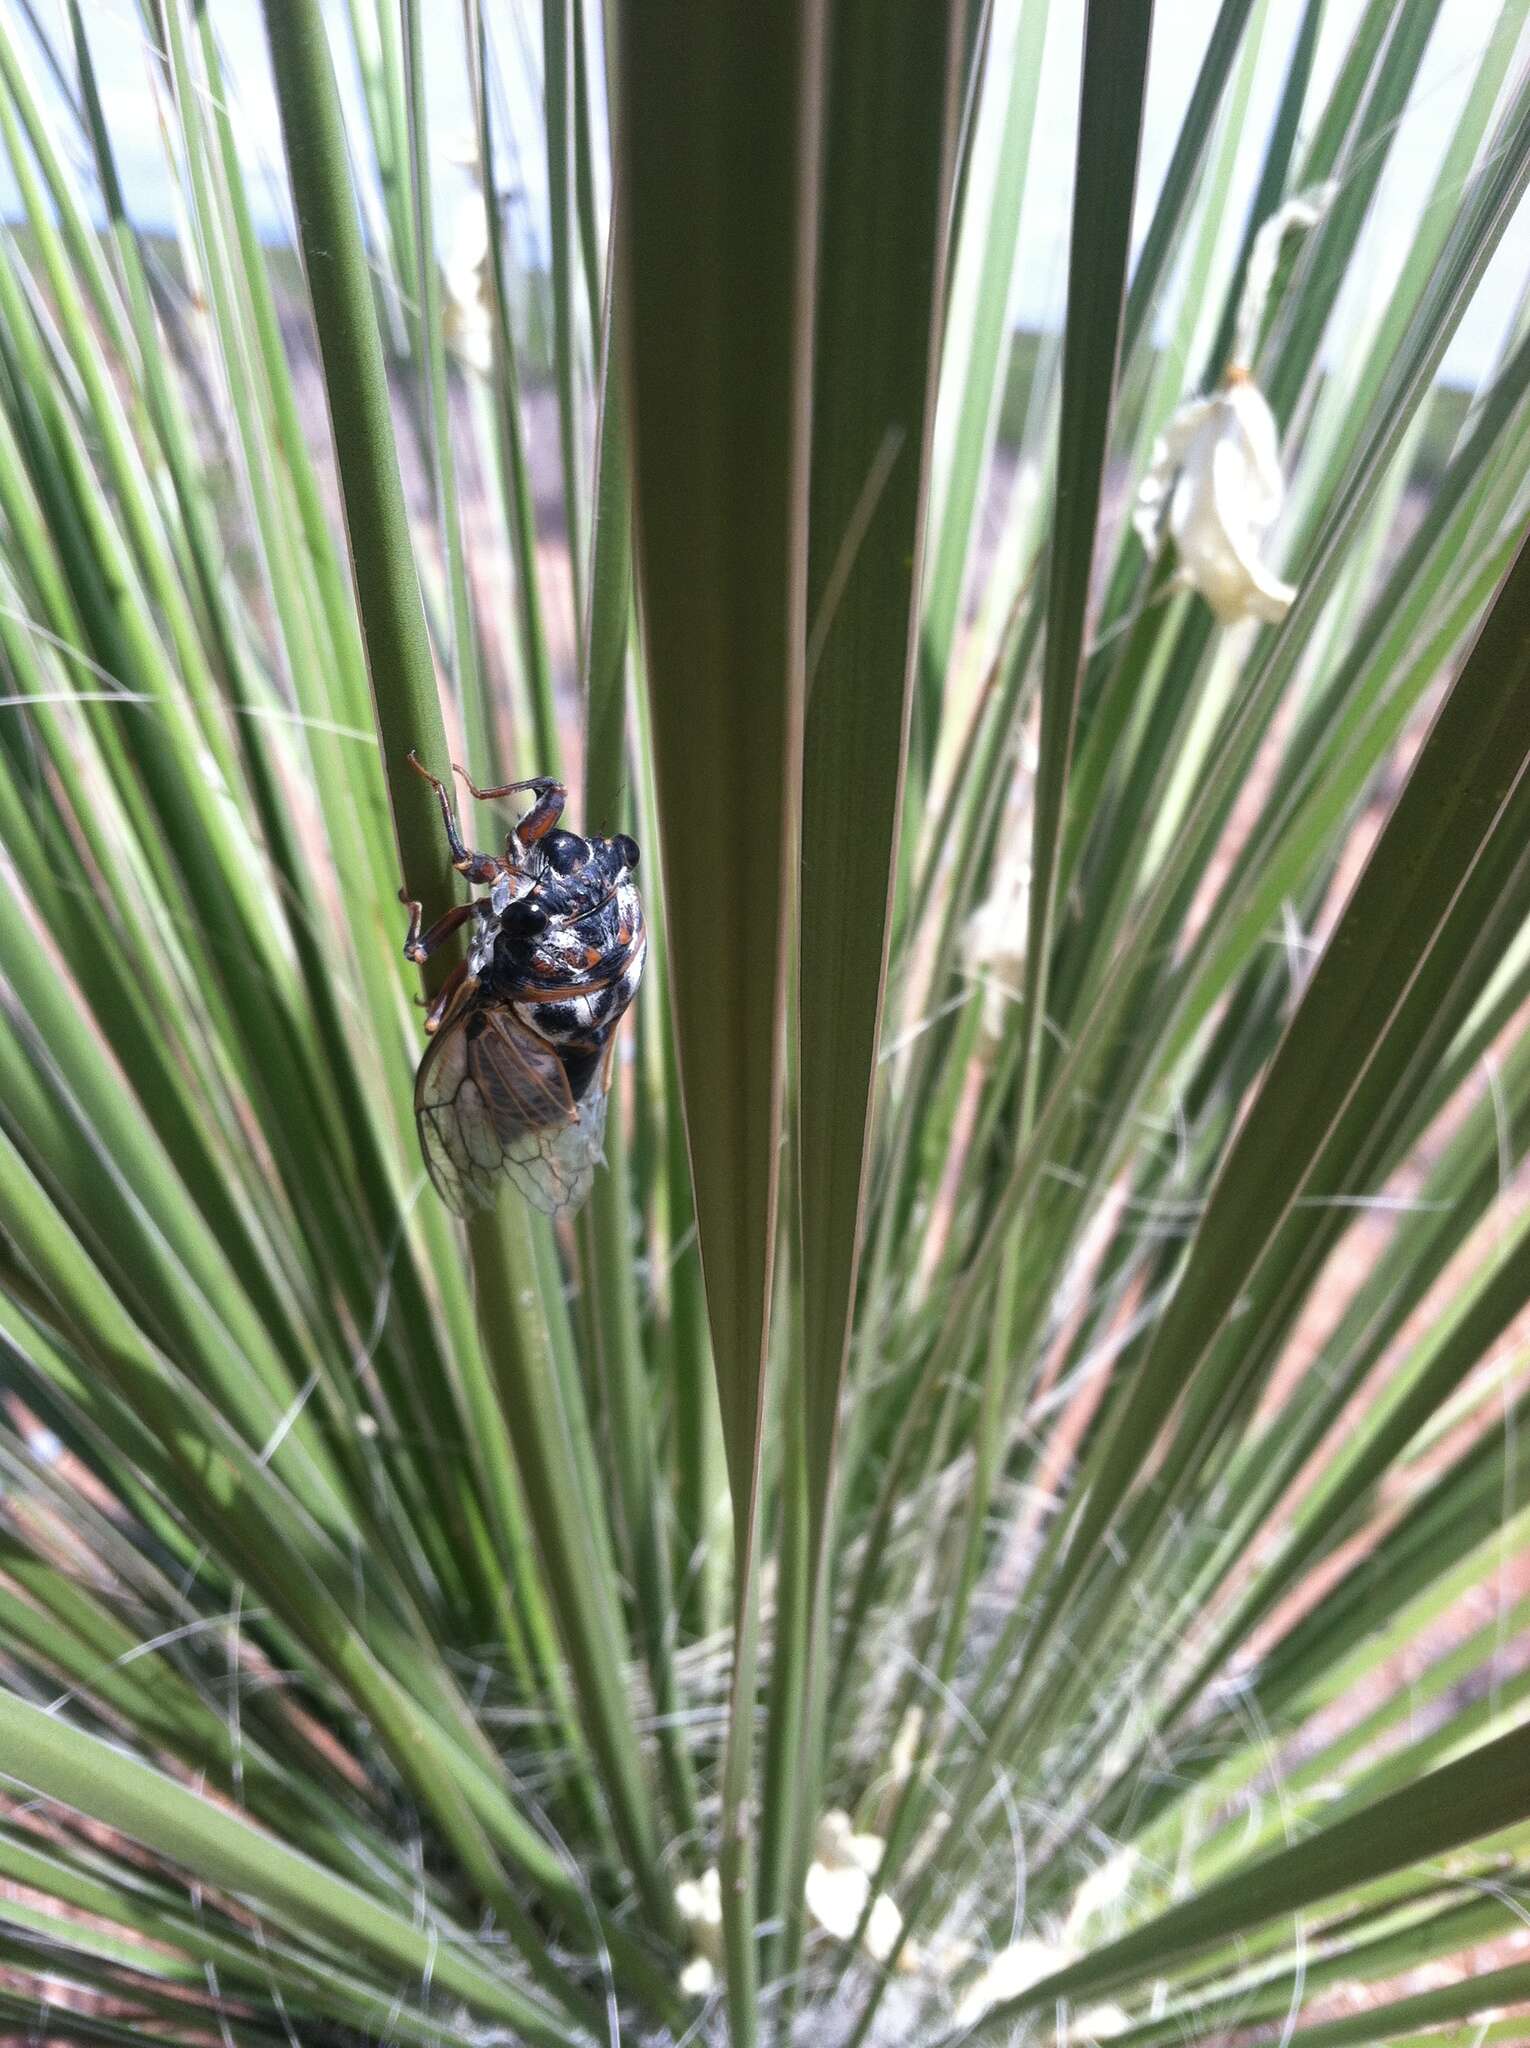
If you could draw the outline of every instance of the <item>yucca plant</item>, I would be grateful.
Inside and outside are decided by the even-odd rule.
[[[121,88],[122,17],[0,4],[0,143],[15,201],[0,282],[0,2033],[18,2040],[876,2043],[1510,2043],[1530,2039],[1529,1411],[1530,330],[1499,251],[1530,177],[1528,0],[1461,18],[1435,0],[1222,0],[1188,66],[1179,12],[1144,0],[709,0],[696,4],[264,0],[291,226],[272,236],[246,139],[263,80],[228,62],[233,1],[140,0],[141,86]],[[488,783],[561,777],[574,830],[636,839],[650,938],[588,1206],[550,1222],[512,1185],[460,1226],[425,1177],[410,1083],[453,948],[407,965],[402,892],[431,922],[465,896],[417,757]],[[1066,302],[1055,330],[1014,332],[1013,284],[1067,220]],[[135,103],[161,138],[176,224],[145,222],[123,177]],[[1494,304],[1503,343],[1470,390],[1438,383],[1453,337]],[[1071,202],[1046,154],[1061,93],[1076,97]],[[498,849],[514,815],[467,806],[468,839]]]

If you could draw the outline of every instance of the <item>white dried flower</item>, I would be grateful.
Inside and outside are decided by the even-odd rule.
[[[1294,196],[1263,222],[1252,243],[1240,301],[1232,359],[1220,390],[1210,397],[1185,400],[1157,441],[1137,498],[1133,521],[1150,551],[1158,545],[1165,523],[1180,558],[1178,581],[1200,592],[1225,625],[1252,618],[1276,624],[1290,607],[1296,589],[1273,574],[1262,560],[1265,543],[1283,508],[1285,493],[1275,420],[1247,365],[1253,360],[1283,246],[1290,235],[1309,232],[1322,219],[1338,187],[1330,182]]]
[[[700,1957],[715,1965],[721,1963],[723,1955],[721,1884],[718,1870],[714,1867],[706,1869],[699,1880],[685,1880],[675,1887],[674,1898],[676,1909]]]
[[[955,2013],[958,2025],[971,2025],[997,2006],[1017,1996],[1077,1958],[1075,1949],[1026,1937],[999,1950],[962,1996]]]
[[[885,1964],[899,1946],[903,1925],[900,1911],[888,1893],[872,1891],[871,1880],[880,1865],[886,1844],[879,1836],[855,1833],[848,1815],[837,1809],[824,1813],[815,1834],[815,1857],[805,1879],[804,1900],[810,1919],[825,1932],[845,1943],[851,1942],[866,1915],[862,1946],[873,1959]],[[906,1972],[922,1967],[917,1947],[909,1942],[900,1952],[898,1967]]]
[[[1152,462],[1138,492],[1134,521],[1148,549],[1156,546],[1165,522],[1179,556],[1178,580],[1200,592],[1225,625],[1252,618],[1278,623],[1295,597],[1295,588],[1275,576],[1259,557],[1285,501],[1276,428],[1269,406],[1246,372],[1234,369],[1217,395],[1184,402],[1154,447]]]
[[[819,1928],[843,1943],[853,1941],[872,1892],[866,1873],[852,1866],[833,1870],[816,1861],[809,1866],[803,1895],[810,1918]],[[900,1943],[903,1921],[895,1902],[884,1892],[874,1896],[862,1939],[865,1950],[875,1961],[886,1963]],[[900,1967],[907,1969],[918,1966],[906,1947],[900,1957]]]
[[[490,373],[493,363],[492,328],[488,277],[489,247],[487,218],[480,190],[467,189],[455,208],[443,269],[445,293],[443,324],[447,340],[464,363],[482,374]]]
[[[1128,1892],[1139,1859],[1139,1852],[1128,1845],[1094,1868],[1079,1886],[1067,1918],[1065,1933],[1071,1936],[1079,1933],[1090,1921],[1119,1905]]]
[[[824,1813],[815,1832],[815,1856],[819,1863],[833,1870],[858,1869],[871,1876],[880,1866],[885,1847],[884,1839],[874,1834],[856,1834],[848,1814],[838,1809],[830,1809]]]
[[[708,1958],[698,1955],[690,1960],[681,1970],[678,1980],[678,1987],[682,1995],[698,1998],[709,1997],[716,1986],[717,1976],[715,1965]]]
[[[1132,2025],[1129,2015],[1119,2006],[1114,2004],[1103,2004],[1080,2011],[1074,2018],[1067,2037],[1070,2044],[1077,2044],[1077,2048],[1094,2048],[1097,2043],[1116,2038],[1126,2033]]]

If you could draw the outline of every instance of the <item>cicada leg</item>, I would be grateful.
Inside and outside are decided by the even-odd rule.
[[[440,945],[470,919],[482,913],[478,903],[460,904],[452,907],[427,930],[421,931],[422,904],[400,892],[400,899],[410,911],[410,922],[403,948],[404,957],[418,965],[427,961]]]
[[[419,775],[431,784],[437,795],[454,868],[476,884],[482,885],[491,882],[501,873],[503,863],[496,857],[467,847],[463,841],[451,804],[447,785],[427,769],[412,750],[407,758]]]
[[[533,844],[554,827],[566,806],[567,788],[554,778],[535,777],[487,789],[478,789],[464,769],[454,763],[454,770],[477,801],[492,801],[514,793],[530,790],[536,794],[537,801],[516,825],[516,835],[523,845]]]
[[[453,968],[434,999],[430,1004],[423,1019],[423,1027],[427,1035],[435,1035],[460,997],[471,992],[477,984],[469,977],[467,963],[463,961]]]

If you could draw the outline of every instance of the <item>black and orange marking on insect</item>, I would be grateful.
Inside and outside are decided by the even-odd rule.
[[[422,933],[420,905],[411,901],[404,957],[421,963],[464,924],[475,923],[467,959],[449,977],[424,1017],[428,1043],[416,1076],[415,1111],[424,1156],[436,1189],[459,1214],[493,1203],[507,1178],[537,1207],[551,1214],[570,1213],[583,1203],[600,1160],[617,1028],[638,987],[646,951],[641,901],[633,878],[640,851],[627,836],[587,839],[558,828],[567,790],[549,777],[479,790],[461,768],[456,770],[473,796],[486,801],[529,789],[536,801],[507,837],[503,856],[476,851],[463,841],[446,785],[411,754],[410,761],[437,791],[453,867],[490,893],[451,910]]]

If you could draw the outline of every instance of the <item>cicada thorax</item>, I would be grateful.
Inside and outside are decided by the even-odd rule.
[[[484,991],[510,1005],[524,1024],[560,1051],[576,1103],[588,1085],[605,1047],[638,989],[646,947],[640,898],[616,842],[557,833],[542,869],[528,889],[519,877],[520,893],[496,911],[491,958],[484,962]]]

